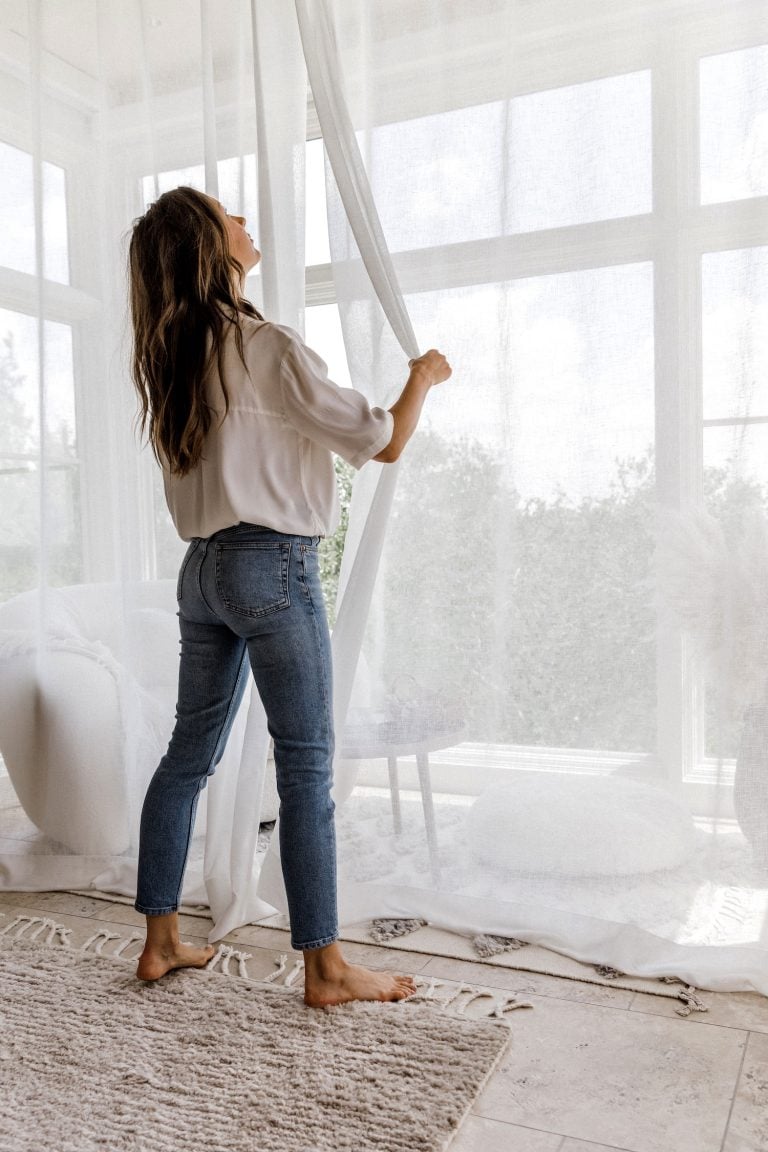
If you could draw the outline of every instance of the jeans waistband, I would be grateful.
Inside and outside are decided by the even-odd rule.
[[[219,530],[208,537],[208,541],[217,541],[223,539],[235,538],[242,535],[258,535],[279,540],[291,540],[313,546],[317,546],[323,537],[317,536],[308,536],[277,531],[266,526],[244,522],[239,522],[238,524]]]

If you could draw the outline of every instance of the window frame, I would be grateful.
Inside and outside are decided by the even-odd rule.
[[[708,253],[768,244],[768,195],[720,203],[700,203],[699,62],[703,57],[766,44],[766,30],[756,3],[737,24],[727,14],[711,12],[706,20],[682,6],[637,30],[637,12],[604,21],[612,33],[601,39],[595,26],[563,28],[520,53],[522,69],[505,98],[642,70],[651,72],[653,210],[646,214],[443,246],[440,286],[454,287],[638,262],[652,263],[654,282],[654,344],[656,480],[659,506],[674,509],[703,503],[703,430],[713,422],[703,420],[702,369],[702,258]],[[657,629],[657,747],[646,756],[631,756],[638,775],[657,774],[682,793],[693,811],[733,815],[732,788],[735,761],[718,761],[705,755],[704,677],[688,639],[659,622]],[[435,249],[429,249],[429,262],[419,250],[392,254],[403,293],[430,290]],[[520,748],[493,751],[501,765],[562,771],[562,749]],[[306,307],[336,303],[331,263],[306,268]],[[569,750],[579,758],[580,771],[615,772],[617,753]],[[308,101],[307,141],[322,137],[311,94]],[[449,752],[436,755],[456,790],[455,767]],[[395,78],[402,65],[394,65],[388,91],[396,91]],[[584,48],[588,35],[592,48],[586,65]],[[728,423],[767,422],[768,416]]]

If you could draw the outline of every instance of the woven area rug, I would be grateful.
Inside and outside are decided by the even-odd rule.
[[[513,1001],[496,1005],[496,1018],[470,1019],[461,1013],[472,986],[454,986],[448,997],[435,996],[435,981],[421,982],[416,998],[393,1004],[355,1003],[317,1010],[304,1006],[301,988],[224,973],[233,957],[244,972],[246,955],[223,946],[205,970],[178,970],[152,985],[135,980],[134,959],[101,955],[68,946],[66,929],[47,918],[19,917],[0,932],[0,999],[3,1021],[0,1037],[0,1146],[4,1152],[105,1152],[181,1152],[194,1147],[216,1152],[437,1152],[446,1149],[467,1111],[504,1053],[511,1033],[504,1009],[531,1006]]]

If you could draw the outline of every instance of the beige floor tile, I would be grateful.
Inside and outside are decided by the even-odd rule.
[[[743,992],[731,992],[727,993],[707,991],[697,992],[707,1007],[707,1012],[693,1012],[689,1018],[697,1023],[733,1027],[750,1031],[768,1033],[768,998],[757,993]],[[649,995],[639,992],[635,993],[629,1010],[665,1016],[674,1016],[677,1002],[664,997]]]
[[[471,1110],[476,1114],[633,1152],[720,1152],[747,1033],[728,1028],[698,1028],[686,1019],[668,1019],[654,1015],[614,1011],[605,1007],[543,997],[534,999],[534,1012],[515,1012],[510,1019],[514,1036],[503,1063]]]
[[[24,904],[27,906],[34,906],[37,901],[61,895],[61,892],[31,892],[9,891],[0,891],[0,902],[8,904]]]
[[[470,1115],[461,1126],[449,1148],[449,1152],[560,1152],[563,1139],[561,1135],[549,1133]]]
[[[615,1146],[599,1144],[589,1141],[584,1141],[570,1138],[566,1138],[563,1142],[558,1152],[624,1152],[624,1149],[619,1149]]]
[[[734,1104],[723,1152],[768,1152],[768,1036],[763,1033],[750,1033],[741,1074],[739,1078]]]
[[[12,895],[19,897],[13,901],[24,906],[38,908],[50,914],[57,913],[85,916],[95,916],[104,908],[104,904],[101,900],[83,896],[64,891],[53,891],[36,893],[16,893]],[[0,902],[5,894],[0,893]]]
[[[429,957],[420,971],[425,975],[432,975],[445,979],[472,982],[530,995],[550,996],[622,1009],[628,1009],[636,993],[629,990],[614,988],[558,977],[443,957]]]
[[[239,927],[228,934],[227,939],[243,944],[251,944],[255,946],[273,948],[285,952],[292,951],[289,932],[253,924],[249,924]]]
[[[410,954],[380,946],[341,941],[342,952],[350,962],[380,969],[387,968],[404,972],[420,972],[431,958],[423,954]],[[242,947],[249,945],[264,948],[272,948],[282,952],[293,953],[290,942],[289,932],[273,928],[256,925],[247,925],[235,930],[226,937],[227,942]]]
[[[94,919],[144,929],[146,924],[146,917],[129,905],[121,904],[113,904],[107,905],[100,903],[99,909],[94,915]],[[185,934],[189,933],[206,938],[214,922],[209,918],[180,914],[178,920],[180,933]]]

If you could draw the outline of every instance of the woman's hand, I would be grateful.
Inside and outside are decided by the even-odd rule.
[[[372,458],[383,463],[391,463],[397,460],[416,428],[426,396],[432,386],[448,379],[452,375],[452,370],[444,356],[437,350],[431,349],[424,354],[409,361],[410,375],[399,398],[389,410],[392,414],[394,423],[392,437],[388,446]]]
[[[445,356],[436,349],[430,349],[419,357],[410,360],[409,365],[412,373],[416,372],[425,374],[430,380],[430,384],[437,384],[445,381],[451,376],[452,370]]]

